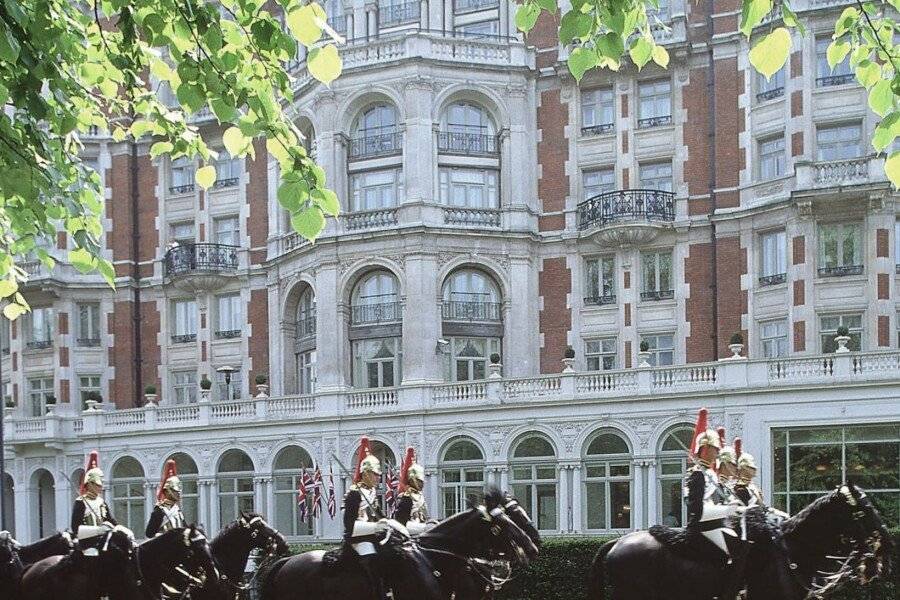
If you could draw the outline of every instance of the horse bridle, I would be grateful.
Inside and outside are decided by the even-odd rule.
[[[272,533],[268,535],[265,546],[265,551],[258,563],[261,565],[276,555],[277,549],[277,538],[280,534],[277,529],[272,527],[260,516],[255,516],[248,521],[243,514],[239,520],[240,526],[245,529],[251,529],[254,524],[261,522],[272,530]],[[221,571],[219,582],[231,588],[233,600],[238,600],[242,597],[244,592],[252,587],[259,574],[259,568],[257,568],[250,580],[246,583],[235,583],[231,581],[225,573]],[[255,540],[260,534],[259,529],[252,529],[250,533],[250,539]]]
[[[507,583],[513,579],[511,564],[506,560],[492,560],[468,557],[451,551],[421,547],[422,551],[426,553],[440,554],[457,560],[465,565],[462,570],[475,573],[485,584],[483,598],[493,598],[493,592],[499,591]],[[498,577],[493,574],[494,568],[504,565],[506,572],[506,576]],[[455,600],[458,583],[450,590],[450,599]],[[439,580],[444,574],[436,570],[433,573]],[[488,567],[491,575],[486,575],[484,567]]]

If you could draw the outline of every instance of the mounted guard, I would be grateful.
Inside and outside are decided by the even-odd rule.
[[[86,556],[95,556],[99,553],[96,545],[100,543],[103,536],[118,525],[103,497],[104,483],[104,473],[99,467],[99,453],[95,450],[90,453],[80,488],[80,494],[75,500],[72,511],[71,528],[84,547]]]
[[[185,527],[185,519],[180,505],[182,490],[182,484],[177,473],[177,467],[175,461],[170,459],[165,464],[157,495],[158,501],[153,510],[145,531],[145,535],[148,539],[175,528]]]
[[[741,443],[740,438],[735,438],[733,445],[730,446],[726,444],[725,431],[724,427],[720,427],[717,431],[719,435],[721,446],[718,457],[718,475],[720,484],[729,492],[733,494],[738,475],[737,460],[738,451],[735,448]]]
[[[426,524],[428,520],[427,506],[423,492],[425,475],[423,467],[415,461],[415,453],[412,447],[407,449],[401,469],[399,485],[400,485],[400,497],[394,515],[394,519],[407,528],[411,535],[418,535],[427,529]]]

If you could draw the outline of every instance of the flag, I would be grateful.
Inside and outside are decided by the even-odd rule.
[[[329,515],[332,520],[336,515],[336,500],[332,465],[330,463],[329,468],[328,495],[327,502],[327,508]]]
[[[314,517],[320,517],[322,506],[321,488],[323,484],[320,468],[316,464],[313,482],[313,500],[312,513]]]
[[[298,490],[298,504],[300,512],[301,521],[306,521],[308,513],[308,498],[309,488],[312,482],[309,474],[304,468]]]
[[[397,489],[399,485],[399,481],[396,473],[391,465],[388,465],[387,480],[387,487],[384,498],[385,502],[385,506],[389,512],[393,512],[393,510],[397,495]]]

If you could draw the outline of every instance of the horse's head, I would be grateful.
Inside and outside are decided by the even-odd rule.
[[[839,487],[837,491],[848,509],[849,519],[845,535],[852,540],[854,548],[860,555],[860,562],[858,572],[861,581],[865,583],[890,572],[893,555],[893,539],[875,507],[862,489],[850,483]]]
[[[205,581],[206,577],[211,577],[218,581],[220,575],[208,541],[202,530],[193,525],[188,527],[172,530],[177,532],[177,542],[181,547],[181,554],[184,558],[183,563],[199,580]]]
[[[538,556],[538,546],[524,529],[520,527],[507,512],[505,508],[508,497],[495,488],[491,488],[486,492],[483,505],[476,507],[482,518],[489,526],[491,535],[501,547],[505,547],[505,553],[514,558],[521,566],[526,566]],[[527,513],[523,510],[517,517],[520,521],[530,523]],[[492,545],[496,550],[496,545]]]
[[[527,534],[535,546],[540,549],[541,543],[541,539],[538,531],[527,512],[516,499],[508,492],[504,492],[503,506],[506,513],[515,524]]]
[[[18,554],[19,544],[6,530],[0,533],[0,583],[7,584],[18,579],[21,575],[24,567]]]
[[[256,549],[263,550],[267,556],[282,556],[288,553],[289,549],[288,545],[283,535],[267,523],[261,515],[241,513],[238,523],[242,530],[247,532],[251,542],[251,548]]]

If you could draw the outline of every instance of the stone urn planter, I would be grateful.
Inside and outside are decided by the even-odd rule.
[[[492,353],[490,356],[490,361],[488,366],[489,372],[488,379],[498,379],[503,377],[501,373],[502,369],[501,358],[498,353]]]
[[[847,353],[851,351],[847,346],[851,339],[850,336],[835,336],[835,342],[839,345],[835,351],[837,353]]]

